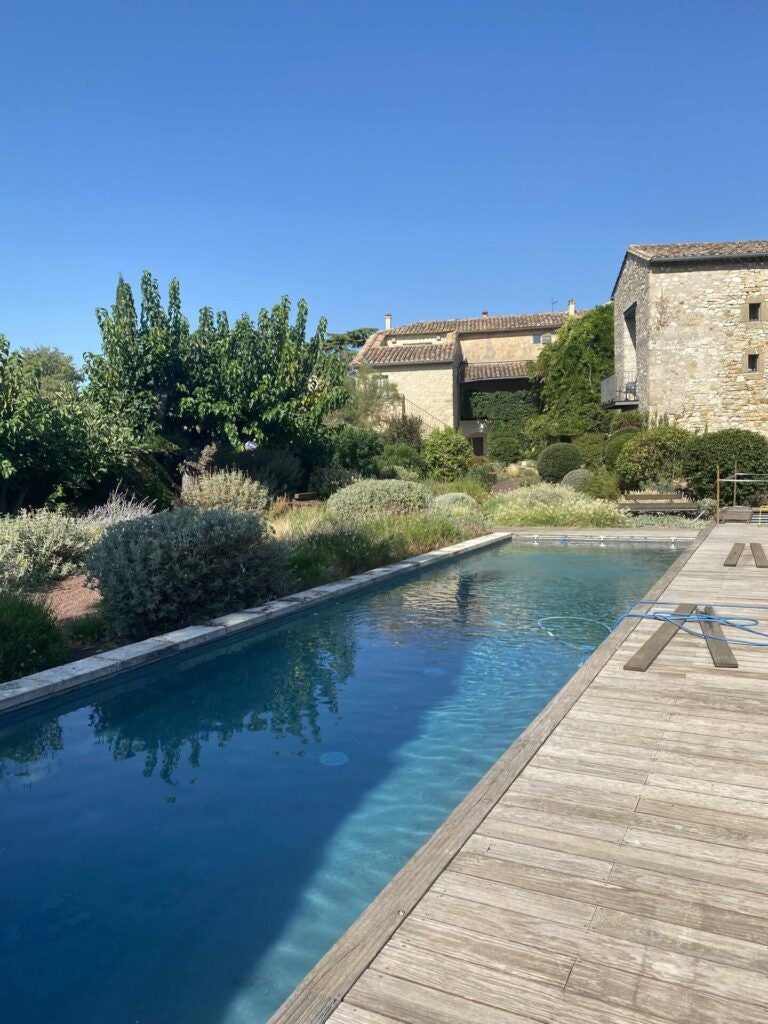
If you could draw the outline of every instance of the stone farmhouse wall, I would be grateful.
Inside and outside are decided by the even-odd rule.
[[[626,308],[637,301],[637,372],[639,408],[693,430],[714,430],[732,427],[752,429],[768,435],[768,391],[765,374],[766,352],[768,345],[768,268],[752,261],[694,262],[651,267],[629,256],[615,293],[616,373],[631,369],[633,353],[624,318]],[[759,321],[748,321],[748,303],[761,303]],[[757,356],[757,370],[748,370],[748,355]]]
[[[386,368],[382,371],[389,381],[396,386],[403,397],[441,422],[454,427],[458,425],[458,396],[457,367],[452,365],[420,366],[392,368]]]
[[[534,334],[479,334],[460,334],[460,345],[463,358],[471,363],[497,361],[536,360],[543,346],[533,341]]]

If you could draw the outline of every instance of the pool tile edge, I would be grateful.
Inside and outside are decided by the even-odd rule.
[[[296,614],[306,609],[372,586],[381,581],[408,574],[457,556],[510,539],[510,530],[501,530],[384,566],[375,568],[344,579],[298,592],[257,607],[227,614],[154,637],[0,684],[0,714],[29,706],[95,682],[103,681],[128,669],[211,643],[237,632],[271,624],[284,617]]]

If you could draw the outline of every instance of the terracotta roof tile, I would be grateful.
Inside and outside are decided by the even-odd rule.
[[[398,337],[423,334],[431,334],[456,331],[460,333],[494,332],[505,330],[557,330],[569,316],[564,312],[547,312],[543,313],[492,316],[447,320],[423,321],[391,328],[386,334],[391,337]]]
[[[410,365],[428,363],[451,363],[456,359],[457,351],[455,342],[437,344],[431,343],[384,346],[378,343],[370,345],[370,338],[353,360],[354,364],[365,363],[376,366]]]
[[[462,371],[462,378],[465,382],[505,379],[528,378],[527,363],[523,361],[491,361],[485,362],[464,364]]]

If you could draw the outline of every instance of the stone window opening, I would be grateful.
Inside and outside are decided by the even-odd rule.
[[[748,305],[748,320],[751,322],[759,322],[761,318],[761,302],[750,302]]]
[[[748,352],[744,355],[742,365],[742,372],[749,374],[761,374],[763,371],[763,358],[761,352]]]
[[[479,457],[484,456],[484,438],[482,434],[478,434],[472,435],[469,438],[474,456]]]
[[[636,316],[637,304],[633,303],[624,313],[624,320],[627,334],[634,350],[637,348],[637,335]]]

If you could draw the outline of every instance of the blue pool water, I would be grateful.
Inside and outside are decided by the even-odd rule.
[[[586,655],[577,646],[601,641],[605,624],[646,591],[676,555],[666,548],[505,545],[293,619],[258,635],[238,639],[125,676],[117,683],[0,724],[0,1018],[14,1024],[260,1024],[566,681]],[[564,620],[558,627],[575,647],[555,641],[538,624],[539,618],[577,613],[597,621],[583,630]]]

